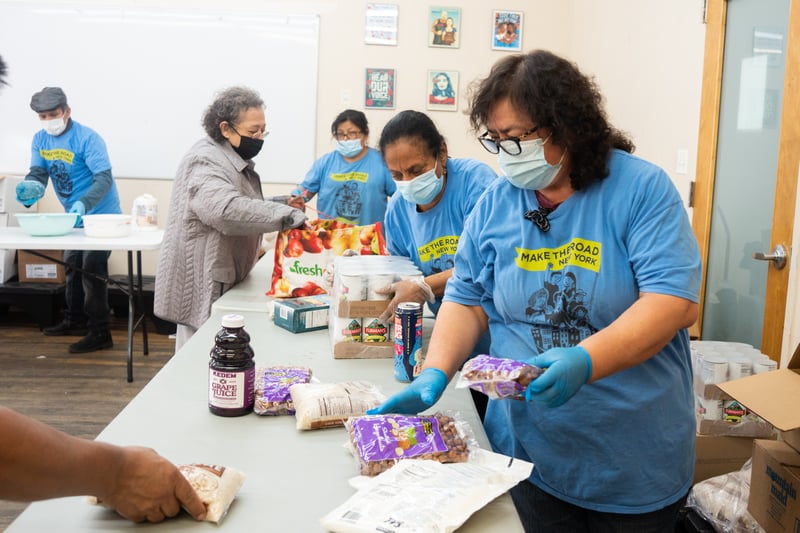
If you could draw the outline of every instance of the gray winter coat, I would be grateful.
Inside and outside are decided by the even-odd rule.
[[[264,233],[302,225],[306,218],[302,212],[287,205],[263,198],[260,180],[252,161],[244,161],[228,143],[218,143],[207,137],[197,142],[184,157],[179,167],[173,187],[168,219],[163,244],[159,254],[154,297],[154,313],[165,320],[197,328],[210,316],[211,305],[222,293],[243,280],[255,265]]]

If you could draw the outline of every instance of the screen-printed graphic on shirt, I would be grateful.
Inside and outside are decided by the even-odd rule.
[[[542,286],[529,295],[525,314],[532,321],[531,334],[539,353],[555,347],[572,347],[598,330],[589,321],[592,302],[593,288],[590,283],[596,279],[600,269],[601,243],[576,238],[561,247],[532,250],[517,248],[516,264],[520,269],[544,273]]]
[[[459,236],[455,235],[449,235],[445,236],[441,236],[417,248],[421,263],[430,265],[430,273],[438,273],[453,268],[454,264],[454,258],[458,244]],[[423,265],[422,271],[428,271]]]
[[[330,174],[331,181],[343,183],[335,192],[335,217],[349,220],[357,220],[360,216],[362,207],[361,202],[361,193],[359,189],[359,183],[367,183],[368,175],[362,172],[353,172],[341,174]]]

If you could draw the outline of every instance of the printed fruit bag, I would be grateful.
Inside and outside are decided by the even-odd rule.
[[[326,294],[332,282],[332,276],[329,271],[333,263],[334,257],[344,255],[388,255],[380,221],[372,225],[354,226],[331,219],[308,221],[313,229],[309,230],[298,228],[280,231],[277,237],[271,286],[266,295],[277,297],[299,297]]]

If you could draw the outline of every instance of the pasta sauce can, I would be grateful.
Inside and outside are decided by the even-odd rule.
[[[422,354],[422,305],[415,302],[401,302],[396,309],[395,328],[395,340],[394,375],[397,380],[403,382],[411,382],[421,369],[423,361]]]

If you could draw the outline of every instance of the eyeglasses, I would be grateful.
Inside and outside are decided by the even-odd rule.
[[[252,138],[259,138],[263,140],[268,136],[270,132],[266,129],[253,132],[246,132],[243,134],[234,127],[232,127],[233,131],[237,133],[240,137],[245,136]]]
[[[360,138],[363,134],[363,132],[357,131],[350,131],[348,132],[336,132],[335,137],[338,140],[354,140]]]
[[[537,131],[540,127],[536,126],[517,137],[509,137],[497,140],[490,138],[488,131],[478,137],[478,139],[483,147],[489,152],[493,154],[498,154],[501,149],[508,154],[514,156],[519,155],[522,150],[519,142]]]

